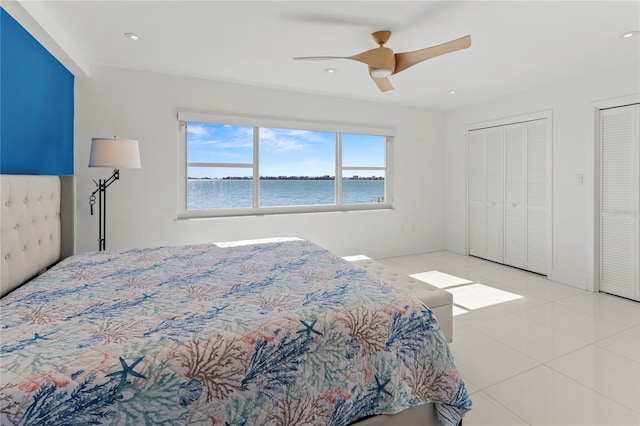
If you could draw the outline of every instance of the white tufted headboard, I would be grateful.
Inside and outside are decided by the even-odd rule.
[[[61,192],[61,178],[57,176],[13,175],[0,175],[0,260],[1,264],[0,285],[0,297],[13,290],[45,268],[58,261],[62,257],[73,254],[73,215],[71,212],[71,241],[68,234],[62,238],[61,223],[61,208],[67,210],[61,199],[66,197]],[[73,177],[68,176],[64,186],[73,193]],[[70,250],[60,243],[63,239],[72,245]],[[63,218],[62,222],[69,228],[69,218]]]

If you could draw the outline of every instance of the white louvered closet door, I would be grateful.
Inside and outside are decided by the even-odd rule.
[[[503,233],[504,211],[504,191],[503,158],[504,130],[500,127],[487,129],[486,136],[486,168],[487,192],[486,215],[486,259],[502,263],[503,261]]]
[[[482,130],[477,130],[468,132],[468,192],[469,254],[484,258],[486,253],[486,179],[485,132]]]
[[[600,118],[600,251],[600,290],[609,293],[640,301],[640,195],[640,105],[632,105],[600,111]]]
[[[468,146],[469,160],[468,165],[469,187],[468,205],[469,217],[469,254],[497,262],[547,275],[547,232],[548,210],[547,202],[549,136],[547,117],[518,123],[472,130],[468,131]]]
[[[504,264],[521,268],[525,268],[525,219],[524,196],[524,183],[525,179],[524,170],[525,161],[524,152],[524,131],[526,126],[522,123],[505,126],[505,177],[504,181],[505,189],[505,230],[504,241],[505,247]]]
[[[547,257],[546,253],[547,239],[547,143],[547,120],[540,120],[526,123],[526,209],[525,213],[526,221],[526,254],[525,269],[542,274],[547,274]]]

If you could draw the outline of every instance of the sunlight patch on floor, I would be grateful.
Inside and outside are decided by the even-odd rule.
[[[453,304],[469,310],[473,310],[487,307],[498,304],[512,301],[523,298],[524,296],[498,289],[479,283],[476,283],[448,289],[453,295]]]
[[[221,248],[225,248],[243,246],[249,245],[266,244],[282,242],[289,241],[302,241],[302,239],[297,237],[274,237],[272,238],[255,239],[247,240],[228,241],[222,242],[214,242],[215,245]]]
[[[367,256],[363,255],[352,255],[350,256],[344,256],[343,259],[349,261],[349,262],[353,262],[363,260],[370,260],[371,258]]]
[[[484,308],[524,298],[524,296],[499,289],[464,278],[435,270],[431,270],[408,275],[412,278],[449,292],[453,295],[453,303],[452,310],[453,316],[463,315],[473,310]],[[364,255],[353,255],[351,256],[344,256],[343,259],[352,262],[372,259]]]
[[[441,289],[445,289],[453,294],[453,316],[461,315],[473,310],[489,307],[495,305],[524,298],[524,296],[499,289],[463,278],[435,270],[417,273],[410,275],[411,277]]]
[[[455,316],[464,314],[469,312],[469,310],[462,308],[454,304],[452,307],[452,314],[455,318]]]
[[[460,285],[474,283],[472,281],[452,275],[448,274],[438,271],[434,270],[434,271],[423,272],[410,275],[411,277],[429,284],[442,289]]]

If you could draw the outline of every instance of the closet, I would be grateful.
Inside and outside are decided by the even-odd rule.
[[[640,301],[640,104],[600,110],[600,198],[599,202],[600,272],[600,291]]]
[[[469,130],[467,135],[468,149],[468,228],[469,254],[474,256],[547,275],[547,219],[548,199],[547,195],[548,151],[548,118],[503,125]]]

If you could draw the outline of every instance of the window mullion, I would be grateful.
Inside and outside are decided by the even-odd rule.
[[[259,141],[260,137],[260,127],[254,127],[253,136],[253,208],[259,208],[260,186],[260,169],[259,164],[260,158],[259,151],[260,145]]]
[[[336,152],[335,183],[336,205],[341,206],[343,203],[342,180],[342,133],[338,132],[336,134]]]
[[[188,143],[188,123],[184,121],[179,121],[180,143],[179,157],[181,161],[179,161],[179,175],[182,179],[179,183],[181,186],[178,199],[178,217],[185,215],[187,211],[187,187],[188,165],[187,145]]]
[[[385,157],[384,162],[385,166],[384,171],[385,184],[384,187],[385,191],[384,195],[385,199],[385,203],[390,204],[393,199],[393,194],[391,186],[389,177],[392,172],[393,163],[392,165],[393,158],[392,156],[393,154],[392,149],[393,147],[392,142],[393,138],[388,136],[385,139]]]

